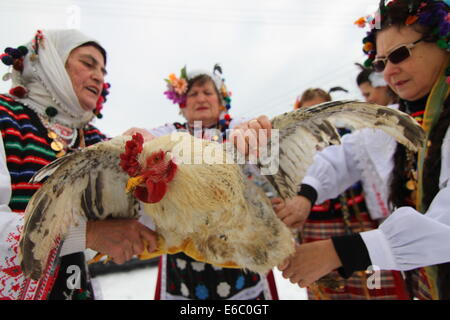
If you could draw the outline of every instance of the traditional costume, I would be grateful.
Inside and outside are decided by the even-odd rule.
[[[373,195],[372,188],[366,185],[364,186],[370,189],[363,189],[362,182],[358,181],[335,198],[313,205],[307,220],[301,233],[301,237],[302,243],[306,243],[320,240],[329,239],[336,236],[342,236],[375,229],[378,227],[379,216],[372,217],[366,203],[365,194],[369,193]],[[308,288],[308,298],[311,300],[320,300],[324,299],[341,300],[353,299],[357,300],[366,299],[370,300],[375,299],[408,299],[409,295],[401,274],[395,271],[381,271],[381,282],[382,284],[380,288],[368,288],[367,282],[370,275],[363,271],[361,271],[344,280],[337,272],[333,272],[331,276],[341,283],[338,288],[331,288],[321,284]],[[350,132],[344,129],[338,129],[342,137]],[[373,208],[374,203],[378,207],[377,202],[370,201],[371,209],[377,213],[378,209]]]
[[[196,261],[182,253],[171,255],[165,255],[160,258],[155,299],[159,300],[184,299],[208,300],[215,299],[253,300],[260,299],[278,299],[273,275],[271,271],[267,276],[239,269],[232,269],[217,267],[209,264]],[[228,114],[230,107],[231,99],[224,82],[220,76],[221,72],[220,67],[216,65],[213,73],[198,72],[187,73],[184,67],[179,78],[172,74],[167,78],[168,89],[164,94],[170,99],[184,109],[186,100],[187,84],[189,80],[198,75],[203,74],[210,76],[220,94],[220,98],[222,103],[220,117],[216,125],[210,128],[192,127],[187,123],[172,123],[150,130],[153,135],[158,136],[169,134],[175,131],[187,131],[196,136],[220,142],[225,141],[227,129],[236,125],[237,121],[232,120]]]
[[[38,281],[26,279],[21,271],[18,247],[21,232],[23,228],[24,212],[28,202],[41,184],[28,184],[29,179],[41,168],[67,152],[102,141],[106,137],[89,123],[95,115],[92,111],[87,111],[81,108],[69,77],[65,69],[65,63],[72,50],[86,43],[96,41],[75,30],[37,31],[32,42],[17,49],[7,48],[0,58],[6,64],[13,67],[2,79],[6,80],[13,79],[13,86],[9,94],[0,95],[0,256],[0,299],[93,299],[93,293],[86,267],[83,251],[85,247],[85,223],[72,227],[69,236],[52,251],[42,278]],[[80,271],[81,279],[72,286],[68,286],[72,272],[68,272],[70,267],[76,266]],[[95,111],[98,115],[107,92],[106,87]]]
[[[318,202],[334,197],[356,181],[362,180],[371,213],[383,217],[385,212],[389,212],[388,200],[391,180],[394,174],[402,175],[404,194],[401,205],[375,230],[363,232],[359,234],[332,238],[334,246],[343,265],[339,273],[348,277],[353,271],[364,270],[371,264],[383,270],[400,270],[405,271],[450,261],[450,188],[448,184],[450,176],[450,134],[447,126],[441,127],[448,117],[440,117],[448,114],[450,103],[448,95],[449,91],[450,69],[446,64],[429,95],[417,101],[400,100],[400,108],[420,120],[427,135],[427,140],[421,151],[417,155],[406,153],[404,166],[393,171],[397,145],[394,140],[383,132],[368,129],[345,136],[341,146],[332,146],[317,154],[314,164],[308,171],[303,183],[316,191]],[[430,29],[436,37],[438,46],[446,50],[450,35],[449,6],[442,1],[410,1],[405,7],[407,11],[405,25],[417,23]],[[435,268],[417,269],[413,274],[410,288],[416,297],[423,299],[449,298],[448,263]],[[364,40],[364,49],[369,56],[365,66],[371,66],[376,54],[375,37],[379,23],[378,18],[367,17],[356,21],[360,24],[369,23],[372,29]],[[441,153],[437,162],[432,164],[428,160],[430,146]],[[395,0],[385,5],[383,0],[380,6],[380,15],[383,20]],[[435,178],[436,185],[431,186],[431,190],[424,190],[424,178]],[[436,144],[430,143],[430,132],[442,137]]]

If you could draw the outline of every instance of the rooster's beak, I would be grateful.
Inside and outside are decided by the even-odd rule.
[[[145,178],[142,176],[135,176],[137,177],[132,177],[128,179],[126,187],[126,192],[128,193],[134,191],[136,188],[138,186],[145,181]]]

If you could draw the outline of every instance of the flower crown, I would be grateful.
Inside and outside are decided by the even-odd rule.
[[[24,67],[24,62],[25,56],[29,53],[29,49],[25,46],[20,46],[17,48],[6,47],[3,54],[0,54],[0,60],[7,66],[11,66],[19,75],[22,74]],[[44,46],[44,36],[41,30],[36,31],[31,47],[32,52],[29,58],[32,61],[38,60],[39,48]],[[106,101],[106,97],[109,93],[109,88],[112,86],[108,83],[104,83],[102,92],[97,102],[95,110],[93,112],[97,118],[102,118],[101,112],[103,105]],[[9,94],[21,99],[27,97],[28,93],[28,89],[24,85],[20,84],[10,89]],[[58,112],[56,108],[51,106],[46,109],[47,116],[54,117]],[[13,77],[11,72],[7,72],[3,77],[3,81],[7,81],[13,78]]]
[[[164,93],[168,99],[173,101],[174,104],[179,104],[180,108],[184,108],[186,101],[186,95],[188,87],[188,82],[186,70],[186,66],[181,69],[181,73],[178,79],[175,74],[171,73],[168,77],[168,79],[164,79],[167,84],[167,89]]]
[[[450,13],[447,12],[450,5],[450,0],[424,0],[417,4],[411,2],[408,6],[408,16],[404,22],[406,26],[412,25],[416,23],[431,28],[431,34],[437,36],[437,44],[441,49],[450,50]],[[402,0],[391,0],[386,5],[385,1],[381,1],[379,8],[375,15],[370,15],[360,18],[353,23],[363,29],[368,23],[370,30],[363,39],[363,51],[369,58],[364,62],[364,67],[371,68],[376,55],[375,35],[378,29],[380,29],[382,19],[386,18],[386,16],[393,4]]]
[[[178,104],[181,109],[185,108],[188,88],[188,82],[195,77],[202,74],[197,72],[187,75],[186,66],[181,69],[180,76],[177,78],[175,74],[170,74],[167,79],[164,79],[167,85],[167,89],[164,93],[165,96],[175,104]],[[220,108],[220,124],[226,124],[230,122],[231,118],[228,113],[228,111],[231,107],[231,92],[229,92],[225,84],[225,79],[221,77],[222,73],[222,69],[220,65],[216,64],[213,69],[212,74],[206,72],[203,74],[210,76],[219,93],[222,104]]]

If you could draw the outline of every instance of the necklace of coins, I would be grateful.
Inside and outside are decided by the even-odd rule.
[[[45,118],[40,116],[41,121],[48,132],[47,135],[52,141],[50,144],[51,149],[56,153],[57,158],[64,156],[67,152],[68,149],[72,149],[76,142],[78,135],[78,130],[70,128],[65,127],[56,123],[51,123]]]

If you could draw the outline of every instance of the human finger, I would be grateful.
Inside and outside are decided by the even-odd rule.
[[[231,142],[235,145],[236,148],[241,154],[246,155],[248,154],[248,147],[244,137],[243,130],[241,129],[233,129],[230,134],[230,138]]]
[[[294,214],[290,214],[283,219],[282,220],[287,226],[294,227],[294,225],[302,224],[303,220],[301,216]]]
[[[249,129],[258,130],[262,128],[262,126],[261,125],[257,119],[253,119],[247,122],[248,126]]]
[[[282,198],[278,197],[273,197],[275,198],[270,199],[273,205],[274,204],[279,204],[284,202]]]
[[[301,279],[297,282],[300,288],[305,288],[309,285],[305,280]]]
[[[157,247],[157,234],[152,230],[142,225],[142,230],[140,231],[140,235],[142,239],[146,241],[147,245],[147,250],[150,252],[154,251]]]
[[[288,213],[286,209],[287,208],[282,208],[278,210],[279,209],[275,208],[275,212],[277,216],[280,220],[282,220],[286,217]]]
[[[278,265],[278,267],[277,267],[280,271],[284,271],[289,265],[290,260],[289,259],[285,259],[282,264]]]
[[[267,132],[267,138],[270,138],[271,136],[272,126],[270,121],[268,117],[264,115],[257,117],[258,122],[262,129],[265,129]]]
[[[140,238],[139,241],[137,241],[133,242],[132,247],[132,251],[133,255],[137,255],[142,253],[143,252],[145,248],[144,243]]]
[[[249,160],[255,160],[255,162],[258,155],[258,148],[259,144],[258,141],[257,132],[254,128],[250,128],[245,131],[244,136],[248,152],[248,155],[254,157]]]

